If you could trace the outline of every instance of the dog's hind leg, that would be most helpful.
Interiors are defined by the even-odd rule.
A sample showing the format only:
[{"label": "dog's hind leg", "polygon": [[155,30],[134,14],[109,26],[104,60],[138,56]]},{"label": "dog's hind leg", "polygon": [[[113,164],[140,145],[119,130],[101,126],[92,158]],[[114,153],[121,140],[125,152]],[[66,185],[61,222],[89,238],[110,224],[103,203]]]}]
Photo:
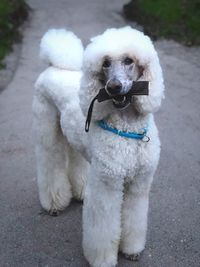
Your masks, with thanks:
[{"label": "dog's hind leg", "polygon": [[[126,258],[131,259],[129,260],[137,261],[140,253],[142,252],[145,246],[146,241],[147,223],[148,210],[149,196],[150,183],[144,186],[136,185],[133,183],[125,188],[123,206],[122,204],[122,229],[120,246],[120,250],[125,254]],[[150,182],[153,179],[149,179]]]},{"label": "dog's hind leg", "polygon": [[118,184],[115,178],[111,179],[110,177],[99,175],[95,170],[90,170],[86,187],[83,210],[83,246],[84,254],[86,258],[89,262],[92,267],[112,267],[116,266],[117,262],[118,248],[120,239],[121,227],[120,213],[123,193],[122,192],[122,183]]},{"label": "dog's hind leg", "polygon": [[72,191],[73,197],[74,197],[79,200],[83,200],[85,191],[86,181],[87,180],[89,164],[83,157],[80,153],[71,149],[69,160],[69,172],[68,172],[71,185],[72,185]]},{"label": "dog's hind leg", "polygon": [[55,216],[58,211],[62,210],[67,207],[70,201],[71,197],[71,186],[68,179],[67,172],[68,156],[69,146],[66,139],[63,135],[60,126],[59,118],[59,114],[55,106],[43,95],[38,91],[36,91],[33,104],[33,126],[36,143],[37,176],[38,185],[39,191],[39,196],[42,207],[51,214]]}]

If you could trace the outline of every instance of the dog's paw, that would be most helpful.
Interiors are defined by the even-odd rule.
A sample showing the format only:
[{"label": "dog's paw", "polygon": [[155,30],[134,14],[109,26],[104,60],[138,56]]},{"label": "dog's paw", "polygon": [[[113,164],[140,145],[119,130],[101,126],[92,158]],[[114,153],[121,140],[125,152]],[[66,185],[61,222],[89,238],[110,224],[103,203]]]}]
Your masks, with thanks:
[{"label": "dog's paw", "polygon": [[114,262],[110,261],[106,261],[102,262],[95,262],[94,266],[93,264],[92,266],[97,267],[115,267],[116,265]]},{"label": "dog's paw", "polygon": [[48,214],[54,217],[58,216],[60,212],[59,210],[53,209],[49,211]]},{"label": "dog's paw", "polygon": [[47,186],[39,186],[39,194],[40,202],[42,207],[48,214],[53,216],[57,216],[59,212],[60,211],[64,210],[69,204],[71,200],[72,195],[71,191],[71,187],[68,181],[64,178],[62,179],[57,177],[57,180],[56,177],[54,183],[53,183]]},{"label": "dog's paw", "polygon": [[42,215],[48,215],[56,217],[57,216],[60,214],[60,211],[55,209],[52,209],[48,211],[42,208],[41,208],[40,212],[37,214]]},{"label": "dog's paw", "polygon": [[[86,254],[85,252],[84,254],[86,258],[90,264],[90,266],[95,267],[115,267],[117,263],[117,257],[115,253],[112,252],[114,251],[109,251],[109,249],[97,249],[99,250],[88,249]],[[85,251],[86,253],[86,250]]]},{"label": "dog's paw", "polygon": [[42,205],[43,210],[45,210],[46,214],[48,214],[52,216],[58,216],[61,211],[62,211],[68,206],[71,199],[71,194],[67,195],[59,195],[59,197],[55,197],[55,193],[52,197],[52,195],[48,195],[44,202],[44,195],[42,199],[40,196],[41,207]]},{"label": "dog's paw", "polygon": [[129,254],[131,255],[127,254],[124,254],[125,258],[131,261],[139,261],[141,253],[136,253],[134,254]]}]

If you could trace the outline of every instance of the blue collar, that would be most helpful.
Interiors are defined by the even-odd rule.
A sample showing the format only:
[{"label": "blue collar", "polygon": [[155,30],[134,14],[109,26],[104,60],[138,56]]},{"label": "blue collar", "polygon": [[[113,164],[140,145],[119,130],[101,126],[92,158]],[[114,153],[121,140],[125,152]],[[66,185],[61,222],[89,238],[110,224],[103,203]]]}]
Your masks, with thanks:
[{"label": "blue collar", "polygon": [[147,142],[151,139],[145,134],[147,134],[148,128],[149,127],[146,127],[142,129],[142,133],[128,132],[122,131],[115,128],[111,127],[103,120],[99,120],[98,122],[97,120],[98,125],[103,129],[109,131],[122,137],[130,138],[135,139],[143,140],[143,141]]}]

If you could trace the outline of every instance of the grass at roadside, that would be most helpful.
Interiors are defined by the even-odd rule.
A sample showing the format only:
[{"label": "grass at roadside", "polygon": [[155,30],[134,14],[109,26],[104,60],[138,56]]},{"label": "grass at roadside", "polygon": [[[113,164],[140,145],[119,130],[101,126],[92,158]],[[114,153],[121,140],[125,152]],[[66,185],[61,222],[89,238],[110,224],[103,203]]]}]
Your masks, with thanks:
[{"label": "grass at roadside", "polygon": [[134,20],[143,26],[145,32],[153,37],[153,38],[162,37],[173,39],[187,45],[200,45],[200,0],[167,0],[133,0],[124,6],[124,12],[128,19]]},{"label": "grass at roadside", "polygon": [[12,50],[12,44],[17,41],[21,40],[21,36],[19,31],[19,27],[24,21],[28,16],[28,7],[24,0],[0,0],[0,68],[5,67],[2,62],[2,61],[6,54]]}]

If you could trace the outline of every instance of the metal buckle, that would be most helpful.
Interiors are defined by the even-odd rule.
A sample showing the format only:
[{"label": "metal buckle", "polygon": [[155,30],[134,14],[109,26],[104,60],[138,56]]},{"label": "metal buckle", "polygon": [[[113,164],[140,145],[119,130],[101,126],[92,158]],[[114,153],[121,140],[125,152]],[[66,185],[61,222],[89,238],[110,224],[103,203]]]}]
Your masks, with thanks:
[{"label": "metal buckle", "polygon": [[144,137],[142,139],[143,142],[149,142],[150,141],[150,137],[146,135],[144,135]]}]

